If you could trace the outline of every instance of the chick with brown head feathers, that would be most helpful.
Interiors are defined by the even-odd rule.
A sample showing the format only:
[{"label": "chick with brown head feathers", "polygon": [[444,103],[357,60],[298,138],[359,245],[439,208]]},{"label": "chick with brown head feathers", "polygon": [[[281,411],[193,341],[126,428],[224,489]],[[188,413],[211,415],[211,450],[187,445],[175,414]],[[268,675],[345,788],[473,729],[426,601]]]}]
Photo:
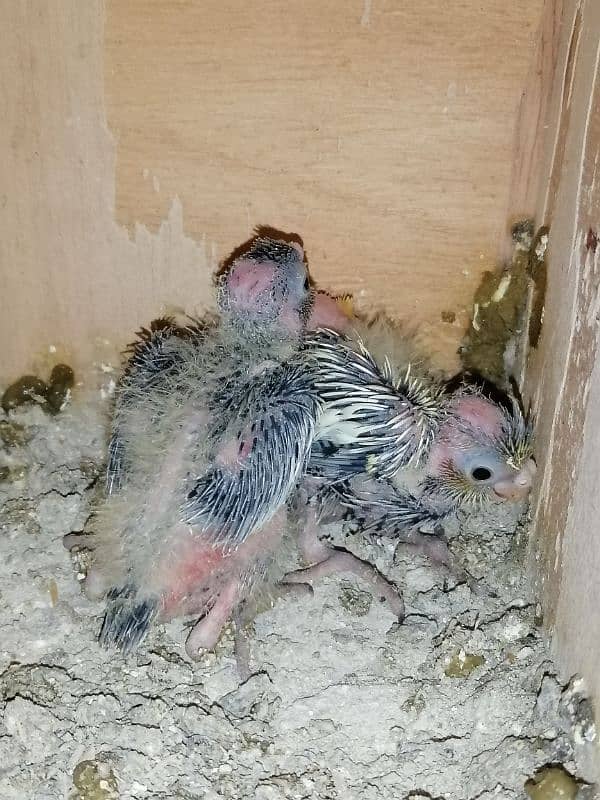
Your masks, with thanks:
[{"label": "chick with brown head feathers", "polygon": [[192,659],[214,646],[227,620],[264,582],[281,543],[287,501],[306,465],[320,407],[300,344],[313,298],[301,247],[258,236],[228,264],[219,279],[217,289],[219,316],[201,325],[178,326],[171,320],[156,321],[134,344],[117,389],[104,499],[97,505],[91,524],[95,537],[94,561],[84,584],[90,597],[106,597],[106,611],[99,637],[101,643],[128,653],[139,645],[154,622],[190,615],[201,616],[187,637],[186,650]]},{"label": "chick with brown head feathers", "polygon": [[[283,574],[280,563],[287,524],[287,506],[305,470],[321,407],[315,387],[314,357],[301,344],[313,299],[301,245],[259,235],[235,253],[225,265],[216,287],[219,315],[182,327],[170,319],[156,320],[129,349],[127,363],[117,389],[104,496],[92,518],[95,541],[95,561],[84,581],[89,597],[106,597],[107,607],[99,638],[104,646],[114,646],[127,654],[139,645],[155,622],[188,615],[201,616],[187,637],[186,650],[192,659],[214,646],[227,620],[234,617],[238,633],[264,595],[306,588],[312,578],[326,571],[322,552],[316,560],[303,534],[298,538],[312,568],[318,560],[319,570],[293,576],[277,589],[274,584]],[[355,572],[369,580],[400,615],[402,606],[396,590],[373,568],[348,553],[336,552],[326,570]],[[246,639],[237,635],[238,668],[244,677],[248,674]],[[70,536],[67,546],[79,543]]]}]

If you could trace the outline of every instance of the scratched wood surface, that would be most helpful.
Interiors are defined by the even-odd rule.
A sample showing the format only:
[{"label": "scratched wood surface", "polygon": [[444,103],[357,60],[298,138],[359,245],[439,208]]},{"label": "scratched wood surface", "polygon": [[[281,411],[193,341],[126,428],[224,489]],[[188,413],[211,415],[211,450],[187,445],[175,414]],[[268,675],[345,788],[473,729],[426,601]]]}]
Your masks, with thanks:
[{"label": "scratched wood surface", "polygon": [[[381,305],[420,324],[430,333],[440,360],[448,363],[462,333],[468,304],[483,269],[494,263],[506,224],[515,124],[521,94],[532,57],[542,0],[438,0],[421,4],[387,0],[341,3],[307,0],[303,3],[136,0],[24,0],[1,3],[0,98],[5,115],[0,131],[1,227],[0,246],[1,338],[4,343],[0,375],[8,378],[49,360],[49,346],[81,366],[129,339],[132,329],[173,305],[193,311],[207,303],[212,268],[259,223],[302,234],[315,277],[332,287],[352,290],[364,306]],[[456,313],[455,323],[441,321],[442,310]]]},{"label": "scratched wood surface", "polygon": [[549,278],[545,301],[544,322],[539,347],[530,353],[528,378],[537,419],[537,456],[541,474],[535,503],[534,557],[548,623],[553,623],[555,648],[565,675],[580,672],[597,704],[600,699],[600,674],[597,667],[600,656],[600,544],[598,539],[600,454],[600,205],[600,3],[565,0],[558,44],[558,59],[548,117],[542,169],[547,179],[541,184],[538,202],[538,218],[550,226],[548,261]]}]

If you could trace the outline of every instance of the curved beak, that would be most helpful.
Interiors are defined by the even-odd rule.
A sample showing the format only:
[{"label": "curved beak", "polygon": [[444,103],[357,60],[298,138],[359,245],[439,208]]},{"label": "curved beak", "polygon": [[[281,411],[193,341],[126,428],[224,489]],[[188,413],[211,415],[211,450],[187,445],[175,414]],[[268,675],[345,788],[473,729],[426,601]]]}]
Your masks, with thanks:
[{"label": "curved beak", "polygon": [[495,494],[500,498],[506,500],[517,501],[526,499],[531,490],[537,469],[537,467],[533,459],[528,459],[519,471],[513,478],[497,482],[493,487]]}]

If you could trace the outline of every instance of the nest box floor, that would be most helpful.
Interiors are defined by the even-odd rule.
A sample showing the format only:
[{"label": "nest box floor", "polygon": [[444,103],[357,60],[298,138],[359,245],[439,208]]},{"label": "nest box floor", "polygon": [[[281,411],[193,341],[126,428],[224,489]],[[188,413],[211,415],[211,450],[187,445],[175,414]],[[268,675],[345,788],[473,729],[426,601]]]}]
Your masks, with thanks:
[{"label": "nest box floor", "polygon": [[[64,534],[84,528],[94,485],[101,473],[106,439],[106,399],[76,402],[54,418],[35,408],[19,410],[2,423],[0,502],[0,702],[0,796],[6,800],[149,800],[329,798],[368,800],[476,800],[597,796],[592,786],[573,782],[567,773],[590,783],[594,729],[590,707],[577,680],[559,683],[523,565],[527,533],[511,514],[473,520],[453,540],[454,551],[482,585],[481,595],[459,585],[415,551],[394,552],[393,544],[329,531],[332,537],[371,561],[403,588],[408,611],[402,626],[352,578],[332,577],[317,586],[313,598],[286,597],[256,619],[250,645],[255,675],[241,685],[235,667],[231,630],[226,632],[216,650],[194,665],[185,659],[183,647],[186,631],[181,620],[157,628],[129,661],[99,648],[96,641],[103,608],[80,594],[76,563],[60,543]],[[557,769],[538,773],[539,786],[524,785],[547,764]],[[550,793],[553,781],[563,782],[564,794]]]}]

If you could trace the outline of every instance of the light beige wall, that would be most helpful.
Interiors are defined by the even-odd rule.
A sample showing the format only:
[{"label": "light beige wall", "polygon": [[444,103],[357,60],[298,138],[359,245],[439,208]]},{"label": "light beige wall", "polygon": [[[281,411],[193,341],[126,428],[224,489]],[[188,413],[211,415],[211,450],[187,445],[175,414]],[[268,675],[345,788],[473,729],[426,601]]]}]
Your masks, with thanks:
[{"label": "light beige wall", "polygon": [[[0,130],[0,215],[1,375],[12,377],[47,359],[50,344],[80,365],[104,356],[131,336],[131,331],[166,307],[202,307],[208,293],[210,269],[259,222],[302,233],[316,278],[328,285],[355,291],[364,304],[381,304],[424,325],[446,362],[452,356],[466,320],[466,309],[483,269],[494,263],[505,228],[516,117],[543,1],[442,0],[426,3],[362,0],[356,3],[308,2],[165,2],[161,0],[21,0],[1,4],[0,99],[4,117]],[[457,313],[454,325],[440,320],[444,309]]]},{"label": "light beige wall", "polygon": [[131,234],[116,221],[115,192],[117,153],[115,137],[106,124],[104,75],[105,61],[105,10],[97,0],[7,1],[0,6],[2,41],[0,52],[0,105],[4,117],[0,126],[0,185],[3,193],[0,205],[0,342],[0,376],[10,378],[63,356],[83,368],[92,359],[108,359],[114,355],[114,344],[130,340],[132,330],[160,310],[162,302],[188,304],[192,285],[201,297],[209,287],[210,245],[187,237],[182,230],[182,207],[175,203],[155,234],[141,227]]}]

